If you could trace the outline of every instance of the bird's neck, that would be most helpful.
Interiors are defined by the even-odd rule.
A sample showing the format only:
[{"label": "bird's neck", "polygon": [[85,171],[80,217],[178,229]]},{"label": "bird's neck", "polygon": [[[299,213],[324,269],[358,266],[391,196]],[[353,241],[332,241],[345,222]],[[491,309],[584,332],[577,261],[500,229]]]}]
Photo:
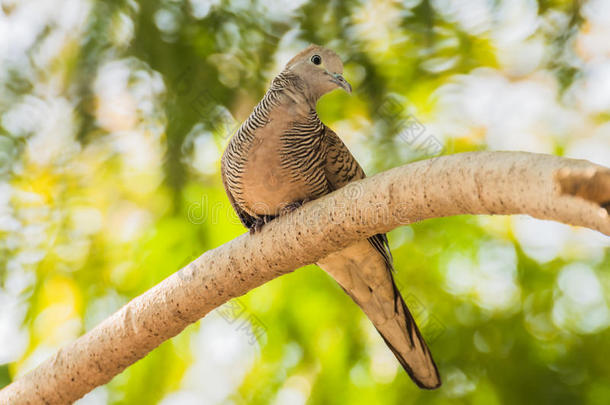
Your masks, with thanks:
[{"label": "bird's neck", "polygon": [[283,71],[273,79],[270,91],[276,93],[282,105],[290,110],[296,115],[309,116],[312,110],[316,111],[316,105],[319,97],[311,95],[310,90],[300,77],[288,71]]}]

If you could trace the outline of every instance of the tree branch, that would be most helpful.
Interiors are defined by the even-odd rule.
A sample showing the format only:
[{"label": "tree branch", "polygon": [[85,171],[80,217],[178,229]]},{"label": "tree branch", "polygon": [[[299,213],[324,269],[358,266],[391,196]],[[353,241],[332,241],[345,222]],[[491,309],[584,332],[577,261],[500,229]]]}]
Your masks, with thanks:
[{"label": "tree branch", "polygon": [[225,302],[296,268],[311,263],[356,241],[380,232],[386,232],[398,226],[430,218],[464,214],[528,214],[534,217],[587,227],[610,236],[610,169],[584,161],[537,154],[513,152],[477,152],[445,156],[402,166],[345,187],[266,225],[262,232],[254,235],[245,234],[215,249],[206,252],[190,264],[129,303],[92,330],[59,351],[36,368],[0,391],[0,404],[71,403],[97,386],[104,384],[159,345]]}]

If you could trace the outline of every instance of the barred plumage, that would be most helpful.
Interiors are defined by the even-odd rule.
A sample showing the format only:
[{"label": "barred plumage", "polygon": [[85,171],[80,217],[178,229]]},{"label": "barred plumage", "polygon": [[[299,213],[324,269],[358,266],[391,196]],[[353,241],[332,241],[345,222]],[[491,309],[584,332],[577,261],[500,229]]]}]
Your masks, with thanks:
[{"label": "barred plumage", "polygon": [[243,199],[243,176],[245,169],[245,165],[252,147],[256,145],[257,139],[255,135],[256,130],[265,127],[269,121],[269,115],[274,108],[280,105],[284,89],[293,86],[298,87],[299,78],[287,72],[283,72],[273,80],[272,85],[263,98],[255,108],[253,112],[239,128],[228,144],[222,159],[222,178],[229,195],[231,202],[243,223],[248,227],[252,226],[256,213],[248,209],[248,202]]},{"label": "barred plumage", "polygon": [[[229,142],[222,159],[222,177],[229,199],[243,224],[252,231],[257,231],[269,220],[309,200],[318,198],[365,176],[364,172],[340,138],[320,121],[315,109],[317,101],[322,95],[339,86],[350,92],[351,88],[341,76],[342,65],[336,54],[323,48],[312,46],[299,54],[288,63],[285,70],[275,78],[266,94]],[[393,280],[393,264],[386,234],[378,234],[320,260],[318,264],[332,276],[364,311],[374,324],[403,367],[421,388],[436,388],[441,384],[438,372],[427,347]],[[311,55],[317,56],[326,64],[318,68]]]}]

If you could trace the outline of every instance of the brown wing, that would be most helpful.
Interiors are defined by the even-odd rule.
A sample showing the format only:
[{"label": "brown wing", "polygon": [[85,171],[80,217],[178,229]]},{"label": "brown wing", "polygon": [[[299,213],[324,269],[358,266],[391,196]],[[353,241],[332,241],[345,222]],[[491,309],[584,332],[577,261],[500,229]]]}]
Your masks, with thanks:
[{"label": "brown wing", "polygon": [[[331,190],[335,190],[341,188],[351,182],[362,179],[366,177],[365,173],[347,147],[334,131],[327,127],[325,127],[326,164],[325,168],[327,181]],[[373,246],[383,257],[387,264],[389,269],[392,269],[393,261],[387,238],[385,234],[377,234],[367,239]]]},{"label": "brown wing", "polygon": [[338,189],[353,181],[363,179],[367,176],[347,147],[334,131],[325,126],[325,131],[324,138],[327,156],[325,169],[327,178],[330,184],[333,189]]}]

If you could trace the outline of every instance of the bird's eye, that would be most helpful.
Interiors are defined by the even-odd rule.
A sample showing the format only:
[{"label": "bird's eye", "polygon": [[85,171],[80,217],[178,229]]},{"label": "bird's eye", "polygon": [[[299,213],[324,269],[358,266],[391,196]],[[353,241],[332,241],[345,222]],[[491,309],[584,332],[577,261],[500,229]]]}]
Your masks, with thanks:
[{"label": "bird's eye", "polygon": [[313,55],[311,58],[312,63],[314,63],[316,65],[320,65],[322,61],[321,57],[318,55]]}]

